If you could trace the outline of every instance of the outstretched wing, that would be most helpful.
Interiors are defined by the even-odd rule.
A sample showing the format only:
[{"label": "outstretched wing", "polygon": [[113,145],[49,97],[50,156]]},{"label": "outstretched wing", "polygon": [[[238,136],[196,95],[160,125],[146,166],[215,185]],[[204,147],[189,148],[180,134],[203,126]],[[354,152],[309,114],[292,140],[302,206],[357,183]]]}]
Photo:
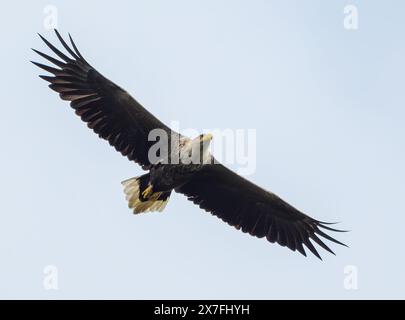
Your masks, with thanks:
[{"label": "outstretched wing", "polygon": [[60,51],[44,38],[40,36],[45,43],[61,60],[56,59],[34,49],[37,54],[51,62],[54,66],[50,66],[35,62],[33,63],[54,76],[39,76],[50,83],[49,87],[60,94],[61,99],[69,101],[71,106],[84,122],[101,137],[105,139],[123,155],[140,164],[146,170],[151,164],[148,158],[148,150],[155,141],[148,141],[148,135],[152,129],[164,129],[170,139],[171,134],[176,134],[144,108],[124,90],[103,76],[88,63],[80,53],[69,34],[72,48],[68,46],[56,29],[55,31],[57,36],[63,46],[70,55],[70,57]]},{"label": "outstretched wing", "polygon": [[320,229],[326,229],[330,231],[340,231],[329,227],[323,222],[314,219],[302,213],[272,193],[261,188],[228,169],[221,164],[208,164],[203,167],[190,181],[176,190],[176,191],[184,194],[201,208],[212,213],[230,225],[259,238],[265,237],[272,243],[276,242],[282,246],[286,246],[292,250],[296,250],[306,256],[303,244],[315,255],[320,259],[321,258],[310,239],[329,252],[334,253],[318,236],[339,244],[345,245],[325,233]]}]

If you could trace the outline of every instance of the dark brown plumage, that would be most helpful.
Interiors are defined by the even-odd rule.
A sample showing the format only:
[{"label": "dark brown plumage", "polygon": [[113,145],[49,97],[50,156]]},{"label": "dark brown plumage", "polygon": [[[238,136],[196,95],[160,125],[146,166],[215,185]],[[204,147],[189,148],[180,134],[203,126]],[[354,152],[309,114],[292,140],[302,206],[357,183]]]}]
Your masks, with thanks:
[{"label": "dark brown plumage", "polygon": [[341,231],[329,227],[323,222],[314,219],[302,213],[271,192],[266,191],[220,164],[205,166],[205,167],[196,173],[191,180],[176,190],[184,194],[201,208],[215,215],[230,225],[259,238],[266,237],[269,242],[275,242],[292,250],[296,250],[306,256],[303,244],[315,255],[321,259],[320,255],[312,244],[310,239],[329,252],[334,253],[317,235],[336,243],[344,245],[323,232],[321,228],[331,231]]},{"label": "dark brown plumage", "polygon": [[330,252],[334,253],[318,236],[338,244],[345,245],[327,234],[323,231],[341,231],[329,227],[327,223],[316,220],[299,211],[272,193],[261,188],[226,168],[221,164],[211,162],[191,167],[184,164],[165,164],[149,161],[148,152],[154,142],[147,139],[152,129],[162,129],[170,135],[185,139],[185,146],[191,140],[172,131],[143,107],[125,91],[95,70],[82,56],[70,36],[71,48],[55,29],[58,38],[70,57],[63,53],[44,38],[40,36],[45,43],[61,60],[56,59],[33,49],[38,54],[56,66],[52,67],[36,62],[32,63],[53,75],[39,76],[50,83],[49,87],[58,93],[63,100],[70,101],[70,105],[86,124],[102,138],[107,140],[120,153],[139,164],[150,172],[140,177],[130,179],[123,182],[129,205],[137,213],[163,209],[169,199],[172,190],[186,195],[188,199],[234,227],[259,238],[266,237],[269,242],[274,242],[305,255],[304,245],[317,257],[322,259],[311,241]]},{"label": "dark brown plumage", "polygon": [[40,35],[41,38],[48,46],[62,61],[56,59],[34,49],[35,52],[58,67],[59,69],[35,62],[33,63],[54,76],[39,76],[50,83],[49,87],[59,93],[62,100],[71,101],[70,105],[86,124],[102,138],[107,140],[118,151],[129,159],[135,161],[145,168],[149,168],[151,164],[148,159],[148,151],[153,142],[148,140],[148,135],[151,130],[158,128],[163,129],[170,133],[170,129],[161,122],[145,109],[123,89],[104,77],[91,66],[83,57],[78,50],[71,37],[69,35],[73,50],[68,46],[56,29],[55,33],[64,47],[70,54],[72,58],[65,55]]}]

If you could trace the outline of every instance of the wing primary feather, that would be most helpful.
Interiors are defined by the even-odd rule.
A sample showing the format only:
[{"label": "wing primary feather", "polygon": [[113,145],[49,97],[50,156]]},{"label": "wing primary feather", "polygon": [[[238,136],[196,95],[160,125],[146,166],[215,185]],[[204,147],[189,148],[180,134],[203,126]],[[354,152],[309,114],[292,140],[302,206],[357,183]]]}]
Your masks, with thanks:
[{"label": "wing primary feather", "polygon": [[86,61],[81,54],[77,48],[69,32],[69,38],[75,52],[76,52],[77,56],[79,56],[81,60]]},{"label": "wing primary feather", "polygon": [[329,225],[339,224],[341,222],[327,222],[313,219],[317,222],[317,223]]},{"label": "wing primary feather", "polygon": [[336,229],[323,225],[323,223],[319,223],[321,224],[318,224],[318,226],[327,230],[337,232],[349,232],[349,230],[344,230]]},{"label": "wing primary feather", "polygon": [[339,244],[343,246],[348,247],[347,245],[335,239],[322,231],[318,228],[316,228],[316,233],[323,237],[324,238],[335,243]]},{"label": "wing primary feather", "polygon": [[39,75],[40,78],[48,82],[53,83],[53,82],[56,78],[51,76]]},{"label": "wing primary feather", "polygon": [[40,34],[38,33],[39,36],[46,45],[57,55],[66,62],[70,62],[72,59],[68,57],[59,50],[47,40]]},{"label": "wing primary feather", "polygon": [[294,235],[291,233],[289,228],[287,227],[289,226],[285,226],[283,227],[284,229],[287,242],[287,247],[293,251],[297,250],[296,249],[296,243]]},{"label": "wing primary feather", "polygon": [[303,255],[306,257],[307,256],[305,250],[303,246],[303,242],[301,233],[298,226],[294,224],[292,226],[291,233],[292,233],[294,238],[297,251],[298,251]]},{"label": "wing primary feather", "polygon": [[66,66],[66,64],[65,63],[58,60],[35,49],[31,49],[39,55],[48,60],[52,63],[62,68]]},{"label": "wing primary feather", "polygon": [[317,244],[327,251],[333,254],[334,255],[336,254],[324,243],[314,234],[310,234],[310,238],[314,240]]},{"label": "wing primary feather", "polygon": [[304,243],[307,248],[318,258],[321,260],[322,260],[321,256],[319,254],[316,249],[310,241],[308,237],[307,236],[304,240]]},{"label": "wing primary feather", "polygon": [[80,59],[80,58],[67,44],[64,40],[62,36],[60,34],[57,29],[54,29],[55,32],[59,40],[65,49],[76,59]]},{"label": "wing primary feather", "polygon": [[301,241],[297,239],[296,240],[296,247],[298,252],[299,252],[306,257],[307,256],[304,248]]},{"label": "wing primary feather", "polygon": [[38,67],[44,70],[57,76],[58,75],[62,74],[63,72],[62,70],[51,67],[37,62],[31,61],[31,63],[32,63]]}]

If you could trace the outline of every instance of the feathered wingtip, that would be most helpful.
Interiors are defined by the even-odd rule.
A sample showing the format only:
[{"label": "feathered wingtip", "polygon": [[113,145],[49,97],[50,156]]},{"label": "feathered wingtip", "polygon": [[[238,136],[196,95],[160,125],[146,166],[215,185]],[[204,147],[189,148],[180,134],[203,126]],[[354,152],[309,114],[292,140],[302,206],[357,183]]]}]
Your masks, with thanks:
[{"label": "feathered wingtip", "polygon": [[[53,29],[56,35],[60,42],[73,58],[77,60],[81,60],[85,61],[84,57],[82,55],[78,49],[70,33],[68,33],[68,35],[72,48],[67,44],[57,29]],[[38,35],[52,51],[54,51],[59,57],[63,59],[67,58],[66,56],[55,47],[39,33],[38,34]]]},{"label": "feathered wingtip", "polygon": [[[327,234],[320,229],[321,228],[334,232],[350,232],[347,230],[342,230],[329,227],[328,225],[333,225],[338,223],[331,223],[320,221],[316,221],[316,225],[314,227],[314,232],[309,235],[309,238],[325,250],[334,255],[336,255],[318,236],[318,235],[325,239],[337,244],[341,245],[345,247],[350,247],[347,245],[337,240],[331,236]],[[308,240],[304,243],[309,250],[318,258],[322,260],[320,255],[308,239]]]},{"label": "feathered wingtip", "polygon": [[[69,46],[60,34],[58,30],[54,29],[56,35],[62,45],[67,51],[71,57],[66,55],[53,45],[45,38],[39,33],[37,34],[40,38],[62,61],[56,59],[33,48],[31,48],[35,53],[49,61],[55,65],[61,68],[66,67],[69,63],[74,61],[79,63],[88,64],[78,49],[70,34],[68,34],[71,46]],[[56,69],[34,61],[30,61],[35,65],[42,69],[55,75],[60,75],[60,70]]]}]

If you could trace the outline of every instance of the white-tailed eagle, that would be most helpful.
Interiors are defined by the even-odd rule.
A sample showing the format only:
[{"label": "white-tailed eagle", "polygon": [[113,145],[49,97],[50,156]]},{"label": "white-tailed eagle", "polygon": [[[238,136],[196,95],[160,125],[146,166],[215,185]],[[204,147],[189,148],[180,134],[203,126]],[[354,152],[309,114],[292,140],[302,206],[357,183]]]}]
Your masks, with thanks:
[{"label": "white-tailed eagle", "polygon": [[[53,66],[32,62],[37,66],[52,74],[39,76],[50,83],[49,87],[60,94],[61,99],[69,101],[76,114],[96,133],[124,156],[142,166],[148,173],[122,182],[129,206],[136,213],[163,210],[173,190],[184,195],[201,208],[211,213],[230,225],[252,235],[289,248],[306,256],[304,245],[316,256],[321,259],[312,241],[329,252],[334,253],[319,237],[343,245],[323,231],[342,231],[331,228],[329,224],[312,218],[296,209],[271,192],[265,190],[228,169],[223,165],[214,160],[208,150],[212,135],[206,134],[191,139],[174,132],[143,107],[124,90],[103,76],[84,59],[69,34],[71,46],[66,43],[56,29],[57,36],[67,53],[62,52],[41,36],[42,40],[60,58],[57,59],[33,49],[38,54],[53,64]],[[153,130],[159,130],[166,133],[168,137],[166,153],[152,160],[149,154],[150,148],[157,142],[149,140],[149,133]],[[176,157],[178,162],[171,161]],[[198,158],[193,155],[198,154]]]}]

